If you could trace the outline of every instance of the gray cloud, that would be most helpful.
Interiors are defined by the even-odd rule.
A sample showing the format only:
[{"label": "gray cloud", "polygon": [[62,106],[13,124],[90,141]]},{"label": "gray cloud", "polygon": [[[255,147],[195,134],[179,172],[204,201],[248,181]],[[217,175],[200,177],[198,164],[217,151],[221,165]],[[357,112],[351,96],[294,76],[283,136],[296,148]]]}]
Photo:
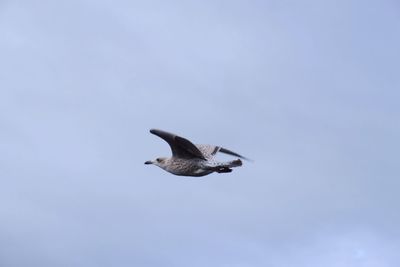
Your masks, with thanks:
[{"label": "gray cloud", "polygon": [[[0,266],[351,266],[397,266],[400,243],[397,187],[399,187],[397,156],[399,150],[398,101],[399,24],[394,3],[387,1],[376,3],[318,2],[230,1],[204,2],[66,1],[33,3],[5,1],[0,5],[0,57],[0,178]],[[255,160],[229,175],[214,175],[199,179],[176,177],[142,164],[145,160],[170,153],[167,145],[147,132],[152,127],[170,130],[198,142],[224,145]]]}]

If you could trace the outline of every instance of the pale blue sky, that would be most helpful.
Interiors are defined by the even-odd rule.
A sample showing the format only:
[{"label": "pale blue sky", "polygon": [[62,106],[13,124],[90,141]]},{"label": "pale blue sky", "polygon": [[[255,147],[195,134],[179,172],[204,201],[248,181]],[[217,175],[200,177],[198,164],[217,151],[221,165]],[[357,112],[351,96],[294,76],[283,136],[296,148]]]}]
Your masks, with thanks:
[{"label": "pale blue sky", "polygon": [[[124,0],[16,1],[0,1],[0,267],[47,266],[114,266],[307,267],[397,267],[400,263],[399,161],[400,137],[400,4],[395,0],[365,1],[131,1]],[[174,132],[197,142],[222,145],[256,160],[229,174],[192,178],[174,176],[142,162],[170,153],[168,145],[148,132],[151,127]]]}]

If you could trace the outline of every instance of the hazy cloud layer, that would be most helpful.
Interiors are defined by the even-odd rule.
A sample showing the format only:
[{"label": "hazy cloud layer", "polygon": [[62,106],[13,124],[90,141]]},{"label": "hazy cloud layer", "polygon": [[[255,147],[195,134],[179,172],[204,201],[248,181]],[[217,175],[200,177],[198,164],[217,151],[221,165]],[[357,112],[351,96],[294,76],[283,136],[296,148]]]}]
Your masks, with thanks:
[{"label": "hazy cloud layer", "polygon": [[[170,1],[2,1],[0,8],[0,266],[195,266],[365,266],[394,267],[400,264],[399,162],[400,36],[399,5],[394,1]],[[256,160],[226,176],[214,174],[200,179],[173,176],[155,167],[142,165],[144,161],[170,153],[167,144],[147,132],[152,127],[173,131],[197,142],[223,145]]]}]

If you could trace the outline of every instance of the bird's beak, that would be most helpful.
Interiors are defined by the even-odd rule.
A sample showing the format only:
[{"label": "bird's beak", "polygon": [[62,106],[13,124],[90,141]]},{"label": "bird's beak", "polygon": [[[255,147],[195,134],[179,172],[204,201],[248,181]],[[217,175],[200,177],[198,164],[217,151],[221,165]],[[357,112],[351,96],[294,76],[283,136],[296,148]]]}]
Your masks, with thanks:
[{"label": "bird's beak", "polygon": [[153,162],[151,161],[147,161],[143,164],[149,165],[147,164],[153,164]]}]

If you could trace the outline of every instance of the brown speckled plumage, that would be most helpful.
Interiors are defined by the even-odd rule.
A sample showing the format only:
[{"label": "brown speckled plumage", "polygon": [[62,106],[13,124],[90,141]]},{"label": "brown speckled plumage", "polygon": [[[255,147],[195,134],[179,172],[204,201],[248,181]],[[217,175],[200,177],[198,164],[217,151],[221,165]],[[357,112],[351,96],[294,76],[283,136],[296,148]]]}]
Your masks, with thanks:
[{"label": "brown speckled plumage", "polygon": [[158,136],[166,141],[170,145],[172,153],[172,157],[168,158],[158,158],[153,161],[146,161],[145,164],[153,164],[173,174],[183,176],[202,176],[207,175],[213,172],[224,173],[231,172],[233,167],[238,167],[242,165],[242,161],[239,159],[227,162],[219,162],[215,160],[215,155],[219,152],[224,153],[244,159],[246,158],[234,152],[218,146],[206,145],[195,145],[188,140],[179,136],[161,130],[153,129],[149,132]]}]

